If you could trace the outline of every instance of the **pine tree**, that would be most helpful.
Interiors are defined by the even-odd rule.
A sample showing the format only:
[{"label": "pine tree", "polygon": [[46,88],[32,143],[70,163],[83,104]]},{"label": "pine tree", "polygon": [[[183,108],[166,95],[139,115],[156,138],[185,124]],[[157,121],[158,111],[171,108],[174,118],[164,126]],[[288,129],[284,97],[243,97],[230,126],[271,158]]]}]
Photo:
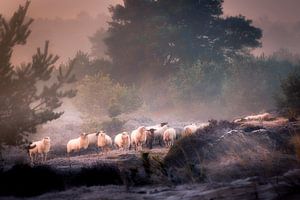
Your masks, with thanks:
[{"label": "pine tree", "polygon": [[59,57],[53,55],[48,52],[49,43],[47,40],[43,49],[38,48],[36,54],[32,56],[32,62],[25,64],[21,64],[21,66],[14,66],[11,62],[13,48],[17,45],[24,45],[31,32],[29,27],[34,20],[26,18],[26,14],[30,3],[27,1],[24,6],[19,6],[18,10],[13,15],[8,21],[0,14],[0,147],[4,145],[19,145],[25,142],[28,134],[36,132],[36,126],[58,118],[64,113],[54,111],[62,105],[62,98],[67,97],[75,97],[76,91],[71,89],[67,90],[63,90],[65,85],[75,81],[75,76],[70,73],[76,60],[71,60],[68,67],[64,73],[61,67],[57,76],[57,80],[52,80],[54,65]]}]

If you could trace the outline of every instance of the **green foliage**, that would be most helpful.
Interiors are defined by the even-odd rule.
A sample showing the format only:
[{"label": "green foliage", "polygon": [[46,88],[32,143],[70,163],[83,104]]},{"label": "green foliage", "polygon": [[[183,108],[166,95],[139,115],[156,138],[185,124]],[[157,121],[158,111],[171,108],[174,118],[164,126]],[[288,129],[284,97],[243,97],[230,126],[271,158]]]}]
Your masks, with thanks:
[{"label": "green foliage", "polygon": [[73,73],[76,75],[77,80],[81,80],[87,75],[92,76],[96,74],[101,73],[109,74],[110,72],[111,65],[110,61],[103,59],[92,59],[87,53],[80,51],[78,51],[75,56],[76,62],[74,65]]},{"label": "green foliage", "polygon": [[275,102],[273,98],[274,94],[280,89],[280,80],[288,75],[292,71],[298,67],[291,63],[284,60],[280,61],[271,56],[272,57],[261,57],[257,58],[253,57],[244,58],[240,60],[236,60],[229,68],[228,75],[224,83],[222,96],[224,103],[230,107],[230,111],[235,113],[240,112],[240,114],[245,113],[261,112],[262,110],[273,109],[275,106]]},{"label": "green foliage", "polygon": [[271,109],[275,107],[275,103],[273,97],[276,92],[280,89],[280,80],[288,75],[292,71],[299,67],[285,60],[280,60],[273,56],[267,57],[262,57],[244,56],[235,59],[230,63],[215,63],[211,62],[207,63],[203,62],[199,62],[189,67],[187,66],[181,67],[179,71],[172,76],[169,83],[171,88],[174,88],[173,92],[175,93],[174,98],[177,102],[202,103],[212,107],[218,107],[219,112],[227,114],[232,117],[236,114],[241,115]]},{"label": "green foliage", "polygon": [[80,127],[82,132],[93,133],[99,131],[102,127],[101,128],[99,119],[90,117],[87,117],[83,119],[83,122]]},{"label": "green foliage", "polygon": [[213,63],[205,63],[199,62],[191,66],[190,68],[186,67],[181,67],[177,73],[172,77],[170,83],[175,87],[180,99],[184,101],[210,101],[217,98],[221,94],[222,90],[222,83],[224,82],[226,65],[225,67],[219,64]]},{"label": "green foliage", "polygon": [[93,36],[89,37],[90,43],[91,41],[92,47],[91,52],[92,56],[99,58],[100,56],[105,54],[106,47],[104,42],[104,38],[108,37],[107,36],[107,31],[102,28],[98,30],[97,30],[95,34]]},{"label": "green foliage", "polygon": [[[110,8],[112,15],[112,20],[109,24],[108,37],[104,40],[107,47],[107,53],[111,58],[113,63],[112,76],[120,81],[139,83],[143,82],[145,77],[158,78],[164,78],[168,75],[173,73],[180,65],[185,66],[191,66],[199,60],[207,62],[214,61],[224,61],[239,55],[247,53],[249,49],[260,46],[260,40],[262,33],[260,29],[252,26],[252,21],[247,19],[243,16],[229,17],[224,18],[222,8],[223,0],[191,0],[187,1],[179,0],[124,0],[124,5],[117,5]],[[95,40],[91,42],[98,43]]]},{"label": "green foliage", "polygon": [[101,125],[102,129],[109,133],[113,133],[116,134],[122,131],[123,131],[123,125],[127,122],[123,120],[119,120],[118,118],[114,118],[114,116],[111,120],[105,121],[101,123]]},{"label": "green foliage", "polygon": [[281,82],[281,92],[280,96],[277,97],[277,105],[280,111],[284,114],[290,119],[294,119],[298,117],[300,114],[300,73],[295,73],[292,73],[285,79]]},{"label": "green foliage", "polygon": [[109,106],[108,110],[108,114],[110,118],[111,117],[112,118],[117,116],[121,114],[122,113],[121,106],[119,104],[113,103],[113,104]]},{"label": "green foliage", "polygon": [[108,114],[113,117],[118,115],[122,113],[128,113],[134,111],[139,108],[142,104],[142,99],[138,96],[137,91],[134,87],[130,87],[113,82],[109,76],[110,75],[99,74],[92,76],[87,76],[80,81],[78,85],[78,94],[75,99],[75,104],[80,111],[86,114],[93,116],[98,117],[104,114]]},{"label": "green foliage", "polygon": [[0,14],[0,103],[0,144],[15,145],[24,142],[24,138],[27,134],[36,132],[36,126],[58,118],[64,113],[55,111],[62,103],[61,99],[65,97],[74,97],[77,91],[73,90],[62,91],[64,86],[75,81],[75,77],[71,73],[75,60],[71,60],[65,74],[60,67],[57,73],[57,80],[51,83],[47,83],[52,76],[52,72],[55,67],[54,65],[59,57],[48,53],[49,42],[47,41],[43,50],[38,48],[36,54],[32,56],[32,62],[16,67],[12,65],[10,60],[12,55],[13,49],[16,45],[24,45],[30,33],[29,26],[32,22],[32,19],[26,20],[26,13],[29,6],[29,0],[25,5],[20,7],[9,20],[4,19]]}]

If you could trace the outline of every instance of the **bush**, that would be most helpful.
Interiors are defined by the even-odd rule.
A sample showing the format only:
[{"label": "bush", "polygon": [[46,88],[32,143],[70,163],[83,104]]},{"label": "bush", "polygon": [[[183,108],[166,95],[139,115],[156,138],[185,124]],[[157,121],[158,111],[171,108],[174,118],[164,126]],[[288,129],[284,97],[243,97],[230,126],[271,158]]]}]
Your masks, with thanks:
[{"label": "bush", "polygon": [[98,74],[93,76],[85,76],[80,82],[78,86],[78,93],[76,98],[74,99],[76,107],[83,113],[87,114],[90,117],[100,117],[104,114],[113,114],[113,117],[121,113],[129,113],[138,109],[142,105],[143,101],[138,95],[137,90],[133,86],[131,87],[117,83],[112,80],[109,75]]},{"label": "bush", "polygon": [[220,181],[231,181],[238,178],[245,178],[251,176],[274,176],[293,168],[298,164],[294,158],[295,150],[290,141],[293,135],[289,129],[285,127],[274,130],[256,130],[249,132],[245,132],[242,127],[227,121],[219,121],[211,120],[209,126],[203,129],[198,129],[194,135],[182,138],[174,144],[164,159],[164,163],[167,167],[168,171],[172,171],[174,182],[196,182],[205,180]]},{"label": "bush", "polygon": [[291,142],[293,145],[296,155],[298,162],[300,162],[300,133],[297,134],[291,138]]},{"label": "bush", "polygon": [[57,191],[64,190],[64,182],[61,176],[54,171],[54,170],[49,167],[42,166],[32,167],[28,165],[15,165],[13,168],[5,172],[0,172],[0,185],[1,189],[0,192],[0,196],[6,196],[10,195],[21,196],[33,196],[41,194],[46,192],[53,191]]},{"label": "bush", "polygon": [[19,164],[6,171],[0,170],[0,196],[10,196],[12,195],[20,197],[27,197],[40,195],[47,192],[56,191],[62,191],[71,187],[76,187],[84,185],[86,186],[103,185],[120,185],[124,183],[121,176],[120,171],[117,166],[113,165],[105,164],[97,164],[93,166],[69,171],[60,170],[46,166],[38,166],[32,167],[28,165]]},{"label": "bush", "polygon": [[121,178],[119,169],[115,166],[103,164],[98,164],[100,165],[91,166],[93,167],[82,168],[79,173],[72,174],[72,175],[68,181],[70,181],[69,185],[75,186],[79,186],[86,185],[84,186],[105,185],[120,185],[122,184],[122,180]]},{"label": "bush", "polygon": [[277,106],[281,113],[287,116],[290,120],[294,120],[299,116],[300,112],[300,73],[292,73],[285,79],[281,82],[281,94],[278,95],[276,101],[277,99]]},{"label": "bush", "polygon": [[117,133],[122,131],[123,129],[123,125],[127,122],[123,120],[119,120],[118,118],[112,118],[111,120],[102,122],[101,127],[102,125],[102,130],[103,128],[106,132],[113,133]]},{"label": "bush", "polygon": [[108,113],[109,117],[113,118],[121,114],[122,113],[121,106],[119,104],[113,103],[113,104],[109,106],[108,111]]}]

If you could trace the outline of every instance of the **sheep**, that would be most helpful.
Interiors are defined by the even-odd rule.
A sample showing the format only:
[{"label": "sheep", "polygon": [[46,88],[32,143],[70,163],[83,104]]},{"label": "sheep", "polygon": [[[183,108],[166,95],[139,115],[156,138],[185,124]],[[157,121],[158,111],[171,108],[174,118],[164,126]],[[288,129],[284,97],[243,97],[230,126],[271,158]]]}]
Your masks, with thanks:
[{"label": "sheep", "polygon": [[88,136],[89,135],[85,133],[81,133],[79,138],[78,136],[78,138],[69,140],[69,142],[67,144],[67,152],[68,154],[72,152],[72,151],[76,151],[75,152],[80,150],[81,149],[87,149],[89,144]]},{"label": "sheep", "polygon": [[163,135],[164,131],[168,128],[168,122],[164,122],[157,125],[145,127],[148,129],[146,130],[155,129],[154,132],[154,142],[158,142],[160,146],[163,146]]},{"label": "sheep", "polygon": [[146,146],[150,149],[152,149],[153,145],[153,142],[155,138],[154,133],[156,129],[152,128],[151,128],[148,130],[147,131]]},{"label": "sheep", "polygon": [[256,115],[251,115],[244,118],[245,120],[254,121],[259,121],[270,120],[272,118],[270,113],[264,113]]},{"label": "sheep", "polygon": [[51,143],[50,137],[46,137],[41,140],[31,143],[28,147],[28,153],[32,164],[34,160],[33,157],[34,156],[36,160],[36,156],[39,154],[43,155],[42,156],[42,161],[46,161],[47,157],[47,153],[50,151]]},{"label": "sheep", "polygon": [[97,146],[100,147],[107,153],[109,149],[112,145],[112,141],[111,137],[106,134],[105,132],[101,131],[96,134],[98,138],[97,139]]},{"label": "sheep", "polygon": [[174,142],[174,141],[176,138],[176,130],[173,128],[168,128],[168,129],[164,131],[163,136],[163,141],[165,142],[166,146],[166,147],[170,147],[173,146]]},{"label": "sheep", "polygon": [[142,146],[146,141],[147,131],[145,127],[143,126],[141,126],[136,129],[132,131],[131,136],[131,143],[133,147],[134,145],[135,150],[140,150],[138,149],[142,150]]},{"label": "sheep", "polygon": [[127,132],[123,132],[118,134],[117,134],[114,139],[114,143],[115,145],[118,149],[129,150],[130,146],[130,137],[128,133]]},{"label": "sheep", "polygon": [[92,133],[88,134],[89,146],[97,146],[98,136],[97,137],[97,132]]},{"label": "sheep", "polygon": [[196,131],[198,128],[196,124],[194,122],[193,124],[187,125],[184,127],[184,131],[183,136],[189,136],[196,132]]},{"label": "sheep", "polygon": [[176,140],[180,139],[184,134],[184,129],[181,127],[178,127],[174,128],[176,132]]},{"label": "sheep", "polygon": [[267,113],[264,113],[256,115],[250,115],[243,118],[236,119],[232,122],[236,123],[240,123],[246,121],[264,121],[273,119],[272,115],[271,114],[266,112]]}]

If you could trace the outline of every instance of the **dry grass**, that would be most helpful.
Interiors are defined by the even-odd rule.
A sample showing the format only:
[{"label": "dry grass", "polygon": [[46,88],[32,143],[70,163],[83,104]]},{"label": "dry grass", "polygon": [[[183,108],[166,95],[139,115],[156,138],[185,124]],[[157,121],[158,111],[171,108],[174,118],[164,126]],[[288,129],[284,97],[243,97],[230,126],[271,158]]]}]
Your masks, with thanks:
[{"label": "dry grass", "polygon": [[299,163],[300,161],[300,135],[299,131],[296,135],[291,138],[291,142],[294,148],[297,160],[298,160]]},{"label": "dry grass", "polygon": [[184,138],[177,142],[175,146],[171,149],[166,157],[165,162],[173,171],[180,178],[179,182],[196,182],[200,180],[211,181],[230,181],[235,179],[244,178],[251,176],[267,177],[276,176],[285,172],[298,166],[295,157],[295,150],[299,157],[300,149],[300,137],[293,139],[294,148],[291,144],[290,140],[293,135],[288,126],[281,126],[285,123],[280,119],[276,120],[280,123],[276,124],[274,121],[262,126],[256,123],[246,124],[235,126],[229,123],[212,121],[208,128],[199,131],[193,136]]}]

